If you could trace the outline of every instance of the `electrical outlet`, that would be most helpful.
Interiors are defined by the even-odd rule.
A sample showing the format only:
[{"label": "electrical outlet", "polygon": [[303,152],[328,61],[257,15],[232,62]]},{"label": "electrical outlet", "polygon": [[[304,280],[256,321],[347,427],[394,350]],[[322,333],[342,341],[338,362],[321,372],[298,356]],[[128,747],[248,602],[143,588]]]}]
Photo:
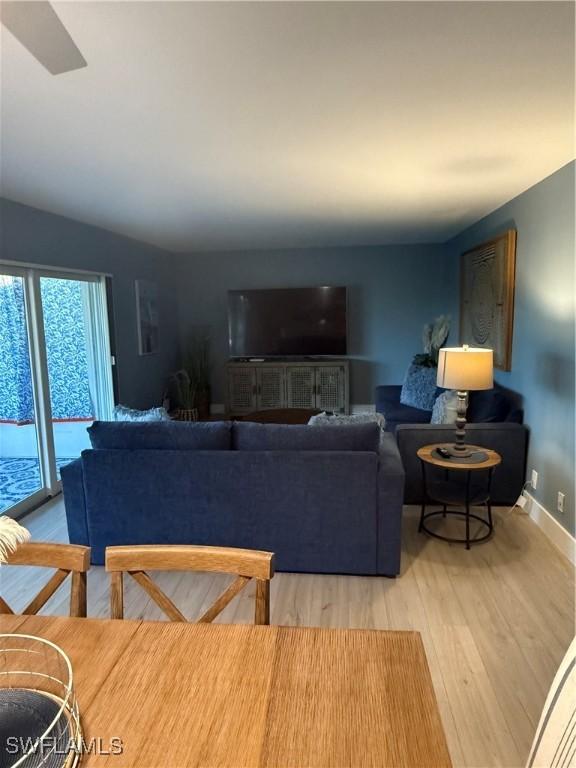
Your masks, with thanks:
[{"label": "electrical outlet", "polygon": [[564,508],[565,494],[561,492],[558,492],[557,497],[557,511],[562,514],[564,513]]},{"label": "electrical outlet", "polygon": [[531,485],[534,490],[537,488],[538,480],[538,473],[537,471],[533,469],[531,475]]}]

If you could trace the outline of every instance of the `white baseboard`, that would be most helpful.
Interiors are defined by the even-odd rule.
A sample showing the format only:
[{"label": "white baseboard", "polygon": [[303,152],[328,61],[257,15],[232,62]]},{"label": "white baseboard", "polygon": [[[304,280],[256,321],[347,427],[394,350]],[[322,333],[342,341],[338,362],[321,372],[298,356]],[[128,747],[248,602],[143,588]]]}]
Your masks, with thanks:
[{"label": "white baseboard", "polygon": [[541,529],[548,538],[572,564],[576,565],[576,540],[551,514],[548,510],[544,507],[529,493],[525,491],[524,494],[528,500],[526,510],[531,518]]}]

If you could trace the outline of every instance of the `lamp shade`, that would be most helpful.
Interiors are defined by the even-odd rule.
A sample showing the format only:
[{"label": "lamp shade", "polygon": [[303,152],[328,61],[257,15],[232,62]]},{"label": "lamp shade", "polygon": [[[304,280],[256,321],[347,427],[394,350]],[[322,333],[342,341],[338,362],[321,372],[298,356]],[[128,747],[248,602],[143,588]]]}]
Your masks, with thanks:
[{"label": "lamp shade", "polygon": [[493,388],[493,349],[473,348],[465,346],[457,348],[443,348],[439,350],[439,354],[437,378],[437,386],[448,389],[465,391],[474,390],[484,390]]}]

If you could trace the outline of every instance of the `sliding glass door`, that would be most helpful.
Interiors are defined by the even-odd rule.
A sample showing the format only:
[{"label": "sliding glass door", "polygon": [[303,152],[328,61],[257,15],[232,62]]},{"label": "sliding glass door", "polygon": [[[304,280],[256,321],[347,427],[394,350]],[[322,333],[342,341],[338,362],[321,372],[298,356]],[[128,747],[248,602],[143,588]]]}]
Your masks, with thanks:
[{"label": "sliding glass door", "polygon": [[109,419],[112,406],[110,379],[110,354],[106,344],[107,335],[102,333],[101,286],[100,281],[40,275],[40,287],[49,392],[57,476],[62,466],[80,455],[81,451],[90,446],[86,429],[96,418]]},{"label": "sliding glass door", "polygon": [[86,430],[95,418],[111,419],[113,400],[110,347],[106,305],[105,277],[34,269],[7,269],[0,279],[0,381],[9,385],[0,387],[0,510],[17,515],[60,490],[60,468],[78,456],[89,444]]},{"label": "sliding glass door", "polygon": [[18,507],[27,500],[40,501],[43,495],[42,491],[45,486],[37,425],[35,395],[32,383],[31,347],[25,296],[25,281],[21,275],[0,274],[0,514],[10,508]]}]

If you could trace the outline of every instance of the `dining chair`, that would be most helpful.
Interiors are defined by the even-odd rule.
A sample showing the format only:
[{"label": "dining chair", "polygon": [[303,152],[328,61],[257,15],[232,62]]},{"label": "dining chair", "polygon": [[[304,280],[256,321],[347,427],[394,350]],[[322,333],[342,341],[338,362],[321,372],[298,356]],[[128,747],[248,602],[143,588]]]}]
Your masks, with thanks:
[{"label": "dining chair", "polygon": [[152,599],[172,621],[189,621],[150,577],[146,571],[180,571],[215,572],[235,574],[236,578],[215,601],[196,621],[200,623],[211,623],[252,578],[256,580],[255,624],[270,624],[270,581],[274,573],[274,555],[270,552],[237,548],[187,545],[137,545],[133,546],[112,546],[106,548],[106,569],[111,575],[111,618],[123,619],[123,574],[127,573],[145,590]]},{"label": "dining chair", "polygon": [[573,639],[557,671],[547,696],[525,768],[570,768],[576,765],[576,639]]},{"label": "dining chair", "polygon": [[[35,614],[43,607],[69,575],[71,575],[70,617],[87,617],[87,600],[86,595],[87,573],[90,567],[90,547],[69,544],[46,542],[27,542],[19,545],[17,549],[8,556],[7,561],[2,567],[9,566],[33,566],[56,569],[55,573],[36,595],[20,613],[31,615]],[[16,613],[0,595],[0,614],[11,614]]]}]

